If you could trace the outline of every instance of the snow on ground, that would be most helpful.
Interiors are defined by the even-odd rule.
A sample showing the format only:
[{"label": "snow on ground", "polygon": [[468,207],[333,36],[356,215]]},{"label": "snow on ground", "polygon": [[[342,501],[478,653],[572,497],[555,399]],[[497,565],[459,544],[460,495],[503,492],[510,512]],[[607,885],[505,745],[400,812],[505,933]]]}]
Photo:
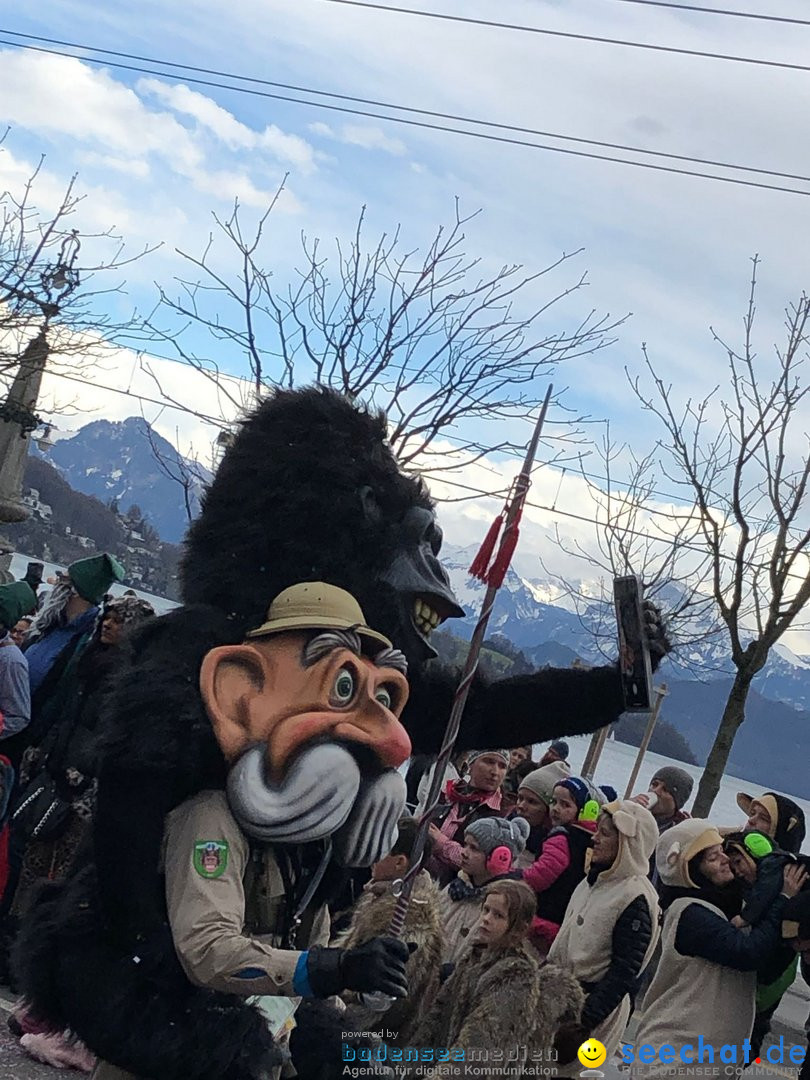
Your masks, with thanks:
[{"label": "snow on ground", "polygon": [[[176,602],[135,588],[137,596],[151,603],[157,614],[164,614],[177,606]],[[11,560],[10,571],[15,579],[19,579],[23,577],[30,561],[43,561],[30,556],[14,553]],[[63,566],[47,562],[43,562],[44,568],[43,577],[44,581],[67,568]],[[129,586],[114,584],[109,591],[114,596],[122,596]],[[88,552],[89,557],[99,552]]]},{"label": "snow on ground", "polygon": [[[607,740],[593,779],[598,783],[608,783],[616,788],[620,796],[624,797],[625,787],[637,755],[637,748],[614,740]],[[766,790],[760,783],[725,775],[710,815],[712,821],[721,825],[742,824],[743,816],[736,804],[735,797],[737,792],[744,792],[756,795]],[[695,777],[694,796],[702,771],[702,766],[692,766],[648,751],[643,761],[633,793],[646,791],[650,779],[659,767],[666,764],[676,764]],[[580,736],[567,739],[570,750],[569,761],[574,774],[581,766],[590,742],[590,736]],[[810,777],[807,789],[801,792],[778,792],[787,795],[799,804],[810,822]],[[535,760],[539,760],[546,747],[536,746],[534,754]],[[685,808],[690,809],[692,799]]]}]

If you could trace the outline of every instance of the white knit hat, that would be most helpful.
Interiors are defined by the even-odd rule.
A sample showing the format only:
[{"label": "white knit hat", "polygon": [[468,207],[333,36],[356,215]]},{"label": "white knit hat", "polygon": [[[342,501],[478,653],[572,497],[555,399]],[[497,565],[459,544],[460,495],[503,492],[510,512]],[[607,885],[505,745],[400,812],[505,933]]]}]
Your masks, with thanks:
[{"label": "white knit hat", "polygon": [[690,818],[668,829],[662,833],[657,844],[655,853],[656,869],[663,884],[673,886],[698,887],[689,875],[689,861],[708,848],[722,843],[722,838],[716,827],[704,819]]},{"label": "white knit hat", "polygon": [[520,781],[518,790],[525,788],[531,791],[547,805],[551,804],[554,786],[562,780],[567,779],[570,775],[570,768],[566,761],[555,761],[530,772]]}]

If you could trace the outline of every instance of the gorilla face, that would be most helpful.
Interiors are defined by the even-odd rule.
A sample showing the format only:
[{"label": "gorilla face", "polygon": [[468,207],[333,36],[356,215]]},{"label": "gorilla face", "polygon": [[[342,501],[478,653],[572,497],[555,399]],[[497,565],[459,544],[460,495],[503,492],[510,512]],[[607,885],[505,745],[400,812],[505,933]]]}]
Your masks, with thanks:
[{"label": "gorilla face", "polygon": [[[427,661],[437,653],[429,641],[430,634],[446,619],[465,615],[451,588],[447,574],[438,558],[442,542],[442,532],[436,521],[434,511],[423,507],[412,507],[405,515],[398,530],[400,542],[393,559],[380,575],[376,599],[372,599],[370,619],[378,618],[376,625],[386,625],[386,633],[408,657]],[[363,501],[364,513],[368,514],[371,494],[367,494]]]},{"label": "gorilla face", "polygon": [[367,411],[324,387],[276,392],[244,423],[205,496],[201,515],[189,529],[182,568],[183,601],[208,604],[228,614],[243,631],[259,625],[272,599],[288,586],[305,581],[324,581],[344,588],[358,600],[370,624],[387,635],[414,665],[436,654],[427,640],[432,630],[446,618],[463,616],[438,557],[442,539],[431,500],[421,480],[401,471],[388,444],[385,417]]}]

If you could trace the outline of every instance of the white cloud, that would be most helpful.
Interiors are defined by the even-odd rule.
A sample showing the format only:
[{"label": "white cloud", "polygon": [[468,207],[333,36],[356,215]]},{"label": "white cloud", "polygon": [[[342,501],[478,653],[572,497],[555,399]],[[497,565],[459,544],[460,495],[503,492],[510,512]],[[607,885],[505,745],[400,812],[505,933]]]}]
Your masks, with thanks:
[{"label": "white cloud", "polygon": [[407,152],[407,148],[401,140],[387,135],[380,127],[357,124],[345,124],[334,127],[322,122],[316,122],[308,125],[310,131],[323,137],[348,145],[368,150],[379,150],[395,156],[402,156]]},{"label": "white cloud", "polygon": [[81,164],[119,172],[140,179],[148,177],[150,173],[150,166],[147,161],[139,158],[123,158],[108,154],[104,154],[93,151],[79,151],[77,155],[77,161]]},{"label": "white cloud", "polygon": [[306,174],[315,168],[313,148],[303,139],[296,135],[290,135],[274,125],[268,125],[261,131],[256,131],[237,120],[235,116],[208,97],[182,84],[171,84],[155,79],[141,79],[137,85],[139,91],[159,99],[174,111],[191,117],[232,149],[265,149],[280,160],[300,169]]},{"label": "white cloud", "polygon": [[[55,139],[71,139],[77,163],[102,172],[126,173],[134,180],[142,180],[150,174],[150,161],[158,160],[171,173],[190,181],[198,192],[229,204],[236,198],[251,207],[264,208],[271,202],[283,175],[280,170],[267,185],[269,163],[253,156],[233,158],[235,168],[222,168],[222,153],[212,154],[199,133],[188,130],[171,112],[149,108],[134,90],[117,81],[108,71],[94,69],[76,59],[3,50],[0,66],[0,121]],[[152,80],[144,80],[144,92],[160,88],[162,98],[182,114],[193,116],[199,124],[235,149],[265,150],[273,160],[294,161],[304,172],[312,170],[313,152],[305,141],[271,126],[254,133],[211,100],[183,86],[164,86]],[[133,221],[143,210],[134,199],[127,213],[119,209],[114,224],[128,232],[133,230]],[[281,212],[297,211],[299,204],[289,189],[278,205]],[[250,174],[254,167],[264,183],[260,183]]]}]

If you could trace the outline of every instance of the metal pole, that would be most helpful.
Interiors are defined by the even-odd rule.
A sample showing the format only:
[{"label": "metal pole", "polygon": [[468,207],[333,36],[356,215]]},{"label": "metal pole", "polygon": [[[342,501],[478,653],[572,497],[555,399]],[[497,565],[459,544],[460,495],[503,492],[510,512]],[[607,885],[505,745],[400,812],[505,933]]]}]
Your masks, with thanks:
[{"label": "metal pole", "polygon": [[585,778],[592,780],[612,725],[608,725],[594,732],[583,764],[581,775]]},{"label": "metal pole", "polygon": [[642,762],[646,753],[654,731],[664,697],[669,693],[665,683],[655,689],[655,700],[639,748],[633,768],[626,787],[624,798],[629,798],[635,785]]},{"label": "metal pole", "polygon": [[[393,936],[399,936],[402,932],[415,879],[422,865],[430,822],[438,806],[445,769],[453,753],[469,691],[478,666],[480,654],[488,623],[500,584],[491,582],[487,588],[478,621],[474,631],[442,744],[436,761],[426,802],[426,808],[420,820],[411,856],[411,866],[404,878],[389,930]],[[514,494],[507,510],[501,542],[501,550],[516,527],[530,484],[530,475],[553,388],[549,386],[530,442],[522,469],[515,484]]]}]

